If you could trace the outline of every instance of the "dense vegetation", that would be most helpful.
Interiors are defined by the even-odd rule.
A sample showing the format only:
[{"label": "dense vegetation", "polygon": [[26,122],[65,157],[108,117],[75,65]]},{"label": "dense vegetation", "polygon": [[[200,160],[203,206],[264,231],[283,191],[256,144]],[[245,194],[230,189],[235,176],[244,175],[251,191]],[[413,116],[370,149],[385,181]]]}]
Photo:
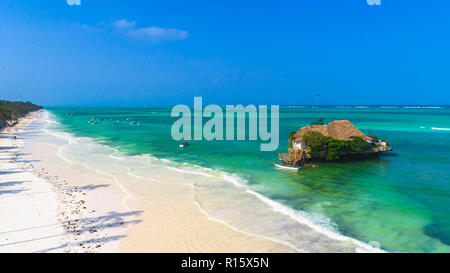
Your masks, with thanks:
[{"label": "dense vegetation", "polygon": [[352,139],[348,141],[335,139],[330,137],[325,136],[319,132],[313,131],[309,131],[302,136],[310,150],[309,154],[313,157],[318,157],[325,156],[326,160],[333,161],[338,160],[343,154],[354,153],[360,153],[372,150],[372,145],[368,143],[362,138],[358,136],[353,137]]},{"label": "dense vegetation", "polygon": [[295,138],[295,136],[296,132],[294,131],[295,132],[291,132],[288,138],[289,142],[289,148],[292,148],[293,146],[292,142]]},{"label": "dense vegetation", "polygon": [[[326,123],[324,122],[324,118],[320,118],[312,122],[311,123],[310,125],[312,126],[319,125],[325,125]],[[289,142],[289,148],[292,148],[293,146],[292,142],[295,138],[296,131],[292,132],[291,132],[288,138]]]},{"label": "dense vegetation", "polygon": [[16,122],[20,118],[24,116],[33,111],[36,111],[42,108],[42,107],[36,105],[29,102],[15,102],[0,100],[0,128],[8,124]]}]

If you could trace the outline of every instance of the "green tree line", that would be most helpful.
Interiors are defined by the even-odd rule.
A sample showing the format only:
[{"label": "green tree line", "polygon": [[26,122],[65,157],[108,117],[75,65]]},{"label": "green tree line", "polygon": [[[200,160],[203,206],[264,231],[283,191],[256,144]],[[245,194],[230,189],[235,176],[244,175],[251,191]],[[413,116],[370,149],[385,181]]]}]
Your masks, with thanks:
[{"label": "green tree line", "polygon": [[12,122],[12,123],[16,122],[20,118],[25,116],[29,113],[40,109],[43,107],[30,103],[32,102],[15,102],[3,100],[0,100],[0,128],[1,128]]}]

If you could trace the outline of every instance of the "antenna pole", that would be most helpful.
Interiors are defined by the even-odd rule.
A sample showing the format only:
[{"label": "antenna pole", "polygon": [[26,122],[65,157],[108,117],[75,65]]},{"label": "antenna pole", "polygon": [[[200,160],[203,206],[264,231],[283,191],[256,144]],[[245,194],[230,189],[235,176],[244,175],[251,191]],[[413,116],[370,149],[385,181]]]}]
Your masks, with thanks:
[{"label": "antenna pole", "polygon": [[317,118],[318,106],[318,102],[320,95],[318,92],[316,95],[316,105],[315,118]]}]

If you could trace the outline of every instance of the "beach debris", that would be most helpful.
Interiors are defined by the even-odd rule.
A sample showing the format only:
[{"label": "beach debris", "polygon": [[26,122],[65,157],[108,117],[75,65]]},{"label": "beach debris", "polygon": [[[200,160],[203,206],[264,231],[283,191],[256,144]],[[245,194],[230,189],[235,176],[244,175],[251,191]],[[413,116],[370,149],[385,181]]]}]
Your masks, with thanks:
[{"label": "beach debris", "polygon": [[93,117],[87,122],[93,125],[97,125],[98,124],[105,119],[102,118]]}]

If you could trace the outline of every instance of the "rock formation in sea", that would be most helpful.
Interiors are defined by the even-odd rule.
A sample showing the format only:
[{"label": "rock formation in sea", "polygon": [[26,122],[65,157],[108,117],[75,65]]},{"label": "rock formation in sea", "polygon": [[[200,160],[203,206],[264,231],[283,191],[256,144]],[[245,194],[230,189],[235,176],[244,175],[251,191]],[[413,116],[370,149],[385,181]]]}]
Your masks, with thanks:
[{"label": "rock formation in sea", "polygon": [[300,128],[297,132],[290,133],[289,142],[289,149],[288,153],[280,154],[279,159],[287,165],[302,165],[309,162],[328,161],[336,161],[346,159],[352,159],[365,157],[379,154],[384,152],[393,151],[386,140],[381,140],[374,136],[368,136],[363,133],[347,120],[338,120],[325,125],[312,125]]}]

